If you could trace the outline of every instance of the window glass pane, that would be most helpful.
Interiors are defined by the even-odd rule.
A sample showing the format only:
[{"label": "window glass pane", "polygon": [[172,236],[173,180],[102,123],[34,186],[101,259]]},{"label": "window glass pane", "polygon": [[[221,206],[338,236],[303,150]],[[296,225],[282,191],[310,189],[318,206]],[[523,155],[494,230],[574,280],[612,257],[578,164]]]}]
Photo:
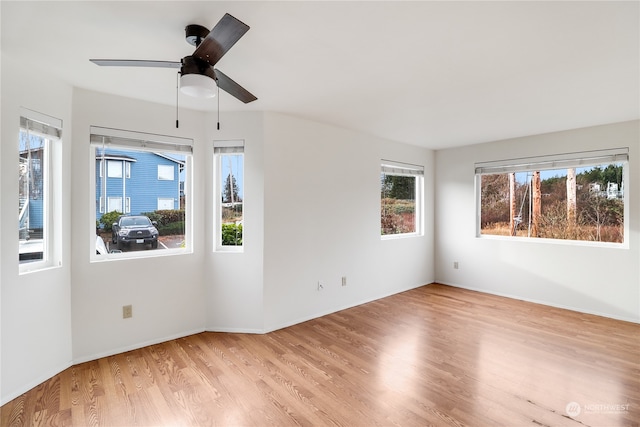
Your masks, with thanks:
[{"label": "window glass pane", "polygon": [[174,176],[175,170],[174,166],[170,165],[158,165],[158,180],[174,180]]},{"label": "window glass pane", "polygon": [[19,262],[23,263],[46,260],[46,241],[48,232],[47,221],[48,211],[47,188],[49,171],[47,161],[49,154],[49,140],[42,136],[32,133],[25,129],[21,129],[19,134],[18,213],[19,237]]},{"label": "window glass pane", "polygon": [[244,185],[243,165],[244,157],[242,153],[232,153],[230,154],[219,154],[219,175],[218,177],[220,185],[218,200],[221,200],[220,211],[220,240],[219,244],[222,246],[234,246],[238,247],[243,245],[243,219]]},{"label": "window glass pane", "polygon": [[157,209],[160,210],[165,210],[174,209],[174,199],[172,198],[158,198]]},{"label": "window glass pane", "polygon": [[122,197],[109,197],[108,200],[108,212],[116,211],[120,212],[124,212],[122,208]]},{"label": "window glass pane", "polygon": [[386,235],[417,233],[417,222],[416,185],[418,176],[398,175],[387,173],[382,173],[380,178],[381,188],[381,234]]},{"label": "window glass pane", "polygon": [[[186,249],[186,222],[185,207],[188,193],[184,192],[189,154],[157,151],[137,150],[127,146],[94,144],[96,161],[95,185],[96,205],[95,217],[98,237],[96,244],[96,253],[101,254],[141,251],[164,251],[168,249],[181,250]],[[100,174],[100,164],[105,159],[111,159],[107,163],[119,163],[120,176],[113,176],[110,172],[105,179]],[[106,212],[101,212],[100,206],[106,206]]]},{"label": "window glass pane", "polygon": [[626,162],[604,164],[593,166],[535,171],[503,173],[480,175],[480,235],[495,235],[622,243],[624,239],[625,172]]},{"label": "window glass pane", "polygon": [[122,161],[109,160],[107,163],[108,167],[108,177],[111,178],[122,178]]}]

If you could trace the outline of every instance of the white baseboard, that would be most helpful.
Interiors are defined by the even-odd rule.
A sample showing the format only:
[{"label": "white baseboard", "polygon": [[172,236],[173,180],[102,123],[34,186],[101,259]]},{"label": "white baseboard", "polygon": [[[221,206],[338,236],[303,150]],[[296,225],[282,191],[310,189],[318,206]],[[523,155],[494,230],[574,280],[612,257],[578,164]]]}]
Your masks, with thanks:
[{"label": "white baseboard", "polygon": [[95,360],[138,349],[152,345],[158,344],[169,341],[200,333],[205,331],[204,327],[180,333],[147,341],[146,341],[115,349],[104,352],[94,354],[75,358],[73,362],[73,365]]},{"label": "white baseboard", "polygon": [[56,375],[73,366],[73,362],[69,362],[59,366],[29,382],[25,384],[18,389],[10,392],[0,398],[0,406],[4,405],[41,384],[46,381],[50,379]]},{"label": "white baseboard", "polygon": [[609,313],[604,313],[595,311],[585,310],[584,309],[566,305],[553,303],[552,302],[523,297],[518,295],[499,292],[495,292],[480,288],[450,283],[442,281],[437,281],[436,283],[483,293],[499,296],[507,298],[520,300],[524,301],[548,306],[572,311],[587,314],[619,320],[638,324],[640,323],[640,319],[622,316],[613,315]]},{"label": "white baseboard", "polygon": [[300,318],[290,321],[286,321],[276,325],[265,327],[264,333],[275,331],[281,329],[331,314],[381,299],[397,294],[428,285],[429,284],[420,284],[396,290],[376,296],[364,299],[351,304],[341,306]]}]

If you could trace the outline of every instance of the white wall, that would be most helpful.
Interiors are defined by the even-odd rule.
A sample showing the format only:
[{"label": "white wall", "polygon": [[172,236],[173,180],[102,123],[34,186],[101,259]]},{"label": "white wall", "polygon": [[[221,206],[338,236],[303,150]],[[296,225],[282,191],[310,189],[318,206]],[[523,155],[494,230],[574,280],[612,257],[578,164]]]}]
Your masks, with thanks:
[{"label": "white wall", "polygon": [[[636,322],[640,322],[640,186],[640,121],[621,123],[520,138],[440,151],[436,152],[436,281],[443,283],[482,291]],[[554,243],[475,237],[474,163],[479,162],[542,155],[576,152],[629,146],[629,181],[625,183],[629,196],[629,248],[607,248],[565,243]],[[453,261],[459,261],[459,270],[453,270]]]},{"label": "white wall", "polygon": [[[72,87],[50,78],[39,70],[30,70],[14,62],[4,54],[2,61],[1,161],[1,192],[2,197],[0,229],[4,238],[0,242],[0,279],[2,298],[0,308],[1,325],[0,342],[1,371],[0,394],[0,403],[4,403],[69,366],[72,362],[71,341],[70,270],[71,264],[69,230],[70,219],[71,139]],[[54,197],[54,203],[59,204],[61,217],[57,219],[58,231],[62,230],[62,235],[55,235],[62,240],[62,265],[29,274],[19,274],[18,253],[17,195],[18,189],[16,162],[18,155],[18,144],[20,106],[63,120],[63,130],[62,170],[58,177],[61,181],[61,193]]]},{"label": "white wall", "polygon": [[[265,331],[273,330],[391,294],[430,283],[434,280],[433,255],[433,152],[427,149],[395,143],[322,124],[274,113],[266,113],[265,118],[264,172],[264,289]],[[380,162],[382,158],[425,165],[427,226],[424,237],[380,241]],[[347,287],[341,287],[341,276],[347,276]],[[317,281],[323,281],[323,291],[317,290]]]},{"label": "white wall", "polygon": [[213,236],[214,200],[210,197],[205,208],[207,221],[204,227],[207,244],[205,248],[204,283],[207,290],[207,329],[213,331],[238,332],[263,332],[263,265],[264,205],[263,136],[264,130],[262,113],[224,113],[221,118],[221,129],[217,131],[213,117],[207,120],[207,146],[205,153],[207,171],[206,186],[206,194],[214,194],[212,177],[213,161],[213,140],[244,140],[245,147],[244,162],[244,185],[243,252],[214,252]]},{"label": "white wall", "polygon": [[[175,129],[175,108],[78,89],[74,89],[73,101],[74,113],[72,162],[73,166],[72,203],[71,255],[73,260],[72,273],[73,354],[75,362],[88,360],[157,342],[205,330],[205,289],[202,276],[206,236],[203,232],[205,199],[204,186],[207,166],[203,153],[206,149],[204,134],[205,114],[186,110],[180,112],[180,129]],[[96,203],[91,197],[89,130],[91,125],[194,139],[193,213],[193,254],[112,261],[90,262],[90,232],[95,226],[95,218],[90,217],[89,207]],[[122,305],[133,304],[133,319],[122,319]]]}]

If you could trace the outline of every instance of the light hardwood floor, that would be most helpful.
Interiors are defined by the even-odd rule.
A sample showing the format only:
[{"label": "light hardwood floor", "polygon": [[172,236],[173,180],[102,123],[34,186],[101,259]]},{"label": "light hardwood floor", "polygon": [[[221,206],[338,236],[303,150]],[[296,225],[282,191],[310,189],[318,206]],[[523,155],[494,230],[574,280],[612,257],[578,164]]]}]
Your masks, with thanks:
[{"label": "light hardwood floor", "polygon": [[292,426],[500,426],[638,426],[640,415],[640,325],[434,284],[263,335],[204,333],[74,366],[0,408],[1,426],[63,425],[88,426],[211,426]]}]

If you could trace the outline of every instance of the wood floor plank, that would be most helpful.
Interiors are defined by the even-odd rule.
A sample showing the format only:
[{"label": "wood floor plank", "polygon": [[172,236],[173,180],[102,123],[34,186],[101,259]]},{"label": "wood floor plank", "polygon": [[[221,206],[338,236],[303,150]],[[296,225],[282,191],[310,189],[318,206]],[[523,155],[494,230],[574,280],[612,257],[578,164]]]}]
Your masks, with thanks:
[{"label": "wood floor plank", "polygon": [[[248,334],[203,333],[74,366],[0,408],[0,426],[377,426],[568,426],[638,426],[640,415],[640,325],[434,284],[262,335]],[[581,413],[566,413],[573,401]]]}]

